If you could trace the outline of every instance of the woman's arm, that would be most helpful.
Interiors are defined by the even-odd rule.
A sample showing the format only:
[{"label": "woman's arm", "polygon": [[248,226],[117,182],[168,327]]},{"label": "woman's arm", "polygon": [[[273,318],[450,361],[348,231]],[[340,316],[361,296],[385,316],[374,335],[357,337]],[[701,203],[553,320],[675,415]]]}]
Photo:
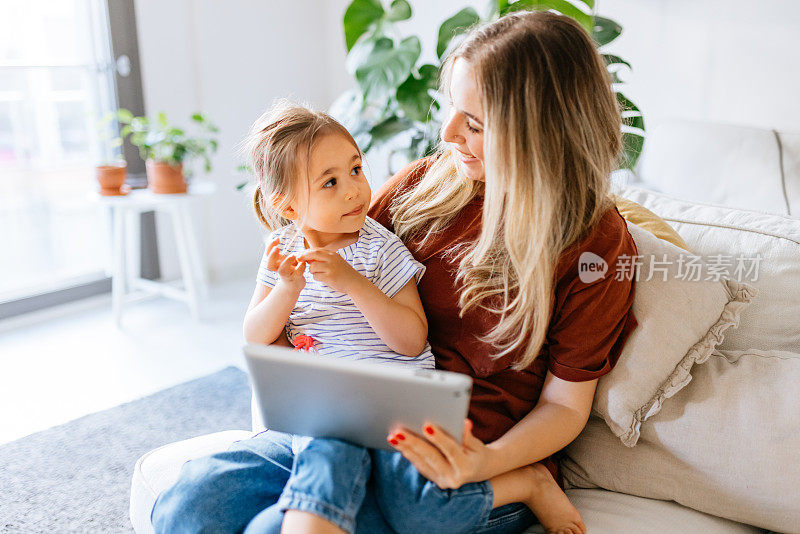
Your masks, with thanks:
[{"label": "woman's arm", "polygon": [[578,436],[585,426],[589,417],[598,379],[581,382],[570,382],[558,378],[548,371],[539,400],[534,408],[521,420],[500,438],[488,444],[487,448],[491,451],[487,468],[492,476],[510,471],[516,468],[537,462],[564,448]]},{"label": "woman's arm", "polygon": [[389,442],[407,458],[421,474],[442,488],[457,488],[466,483],[487,480],[495,476],[541,460],[560,450],[572,441],[581,431],[588,420],[598,379],[581,382],[571,382],[560,379],[548,372],[539,400],[531,412],[499,439],[487,445],[471,435],[471,424],[466,424],[462,444],[456,441],[437,425],[426,425],[420,436],[403,428],[387,437]]}]

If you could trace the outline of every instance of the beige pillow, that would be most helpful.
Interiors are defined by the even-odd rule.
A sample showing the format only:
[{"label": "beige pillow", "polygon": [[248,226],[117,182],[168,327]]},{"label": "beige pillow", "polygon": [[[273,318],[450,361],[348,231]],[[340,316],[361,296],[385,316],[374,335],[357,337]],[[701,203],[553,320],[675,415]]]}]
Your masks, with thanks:
[{"label": "beige pillow", "polygon": [[660,239],[671,243],[685,250],[690,251],[689,247],[682,238],[670,225],[657,215],[648,209],[637,203],[624,197],[610,194],[611,199],[613,200],[620,214],[627,220],[648,231]]},{"label": "beige pillow", "polygon": [[800,532],[800,404],[797,393],[800,388],[800,353],[772,350],[722,351],[716,349],[705,364],[694,367],[692,381],[643,426],[638,444],[631,449],[622,445],[601,420],[593,416],[579,437],[567,447],[561,462],[564,478],[573,487],[600,487],[613,491],[654,499],[673,500],[685,506],[707,513],[779,532]]},{"label": "beige pillow", "polygon": [[679,261],[689,261],[694,257],[672,244],[657,238],[628,220],[627,225],[637,247],[640,260],[635,286],[633,312],[639,324],[629,337],[613,370],[599,379],[592,410],[601,416],[626,446],[633,447],[638,440],[641,423],[658,413],[666,399],[674,395],[691,380],[690,371],[694,364],[704,362],[723,339],[725,331],[738,324],[739,315],[755,294],[753,287],[731,280],[716,280],[701,262],[697,272],[682,280]]}]

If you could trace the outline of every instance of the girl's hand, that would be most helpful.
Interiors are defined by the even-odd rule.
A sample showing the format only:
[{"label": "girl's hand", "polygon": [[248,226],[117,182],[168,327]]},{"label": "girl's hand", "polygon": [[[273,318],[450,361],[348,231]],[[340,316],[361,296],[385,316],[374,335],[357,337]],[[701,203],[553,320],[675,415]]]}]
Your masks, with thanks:
[{"label": "girl's hand", "polygon": [[306,263],[297,259],[295,256],[285,256],[280,252],[279,239],[275,238],[267,247],[267,268],[278,273],[283,283],[298,290],[302,290],[305,286],[306,282],[303,274],[305,269]]},{"label": "girl's hand", "polygon": [[386,440],[415,466],[419,473],[442,489],[456,489],[467,483],[488,480],[493,475],[490,471],[491,451],[485,444],[472,435],[472,421],[465,419],[463,443],[459,444],[456,440],[440,427],[432,424],[425,424],[421,436],[403,429],[389,435]]},{"label": "girl's hand", "polygon": [[366,279],[360,274],[341,256],[337,252],[326,249],[316,248],[305,251],[297,257],[301,260],[309,264],[309,272],[314,276],[315,280],[320,281],[336,291],[348,294],[356,287],[359,282]]}]

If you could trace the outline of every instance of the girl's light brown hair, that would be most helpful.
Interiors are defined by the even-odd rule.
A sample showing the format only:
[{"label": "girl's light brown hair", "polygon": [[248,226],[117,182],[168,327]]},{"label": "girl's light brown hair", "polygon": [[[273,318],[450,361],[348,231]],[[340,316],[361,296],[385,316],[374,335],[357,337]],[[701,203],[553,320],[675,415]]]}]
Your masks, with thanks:
[{"label": "girl's light brown hair", "polygon": [[300,150],[305,151],[305,161],[307,166],[315,143],[322,136],[334,133],[345,136],[360,154],[357,144],[346,128],[326,113],[314,110],[307,106],[296,104],[284,98],[275,101],[271,108],[255,121],[243,143],[245,154],[255,176],[257,184],[253,199],[254,210],[259,221],[271,231],[291,223],[280,214],[287,204],[297,198],[300,187],[308,187],[307,183],[299,178],[308,175],[308,169],[300,169]]},{"label": "girl's light brown hair", "polygon": [[[536,359],[545,341],[551,313],[557,262],[563,250],[583,238],[612,204],[608,196],[610,173],[615,170],[621,151],[621,116],[607,70],[589,35],[575,20],[549,12],[514,12],[484,26],[474,28],[444,62],[440,90],[446,96],[452,65],[458,59],[465,60],[474,71],[484,114],[484,140],[485,194],[480,238],[460,251],[458,278],[462,283],[460,298],[461,314],[477,305],[498,315],[498,323],[483,339],[495,345],[497,358],[513,352],[520,353],[514,368],[525,369]],[[458,169],[452,149],[442,141],[433,164],[416,188],[397,198],[392,207],[394,228],[401,238],[426,239],[446,228],[456,215],[483,187],[465,177]]]}]

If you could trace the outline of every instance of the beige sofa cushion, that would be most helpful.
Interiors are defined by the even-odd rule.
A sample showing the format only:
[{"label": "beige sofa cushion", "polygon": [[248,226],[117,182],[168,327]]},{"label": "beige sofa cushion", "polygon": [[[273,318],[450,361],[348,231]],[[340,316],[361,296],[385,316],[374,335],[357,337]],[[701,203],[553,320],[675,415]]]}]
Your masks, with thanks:
[{"label": "beige sofa cushion", "polygon": [[715,351],[705,364],[694,366],[692,381],[664,405],[661,411],[642,425],[640,441],[634,448],[623,447],[598,417],[592,417],[583,432],[566,450],[562,463],[565,479],[574,487],[597,487],[649,498],[671,500],[706,513],[780,532],[800,532],[800,404],[797,393],[800,388],[800,354],[791,352],[749,350],[745,351]]},{"label": "beige sofa cushion", "polygon": [[187,461],[217,452],[225,451],[233,442],[250,438],[255,432],[240,430],[232,430],[209,434],[165,445],[149,452],[140,457],[135,465],[132,479],[130,505],[130,518],[136,534],[153,534],[154,530],[150,521],[150,515],[158,495],[176,482],[181,468]]},{"label": "beige sofa cushion", "polygon": [[[800,175],[792,164],[800,154],[797,135],[753,127],[673,119],[649,126],[642,156],[637,166],[637,173],[643,182],[666,194],[687,200],[787,215],[790,204],[800,202]],[[796,209],[791,212],[796,216],[800,215]]]},{"label": "beige sofa cushion", "polygon": [[615,368],[599,380],[592,410],[601,416],[626,446],[633,447],[639,436],[641,423],[658,412],[665,400],[672,396],[689,382],[691,366],[706,360],[725,335],[726,330],[738,324],[739,315],[756,293],[750,286],[730,280],[707,279],[710,274],[701,268],[695,276],[683,277],[679,271],[679,260],[690,257],[686,252],[627,221],[628,228],[636,244],[640,258],[633,309],[639,325],[628,338]]},{"label": "beige sofa cushion", "polygon": [[671,243],[676,246],[688,251],[690,250],[688,246],[678,233],[661,218],[650,210],[624,197],[611,194],[610,197],[614,202],[619,212],[626,220],[651,233],[660,239]]},{"label": "beige sofa cushion", "polygon": [[745,281],[758,290],[758,298],[742,312],[739,328],[727,334],[719,348],[729,350],[746,350],[752,347],[790,351],[800,350],[800,329],[797,324],[800,313],[800,219],[758,212],[688,202],[636,187],[626,186],[617,193],[646,207],[668,222],[685,240],[694,253],[702,256],[721,255],[733,258],[740,256],[751,258],[761,255],[757,280]]},{"label": "beige sofa cushion", "polygon": [[[670,501],[650,499],[598,489],[567,489],[566,493],[572,503],[579,511],[589,534],[614,534],[633,533],[664,534],[762,534],[761,529],[699,512]],[[525,534],[544,534],[543,528],[539,524],[527,530]]]}]

